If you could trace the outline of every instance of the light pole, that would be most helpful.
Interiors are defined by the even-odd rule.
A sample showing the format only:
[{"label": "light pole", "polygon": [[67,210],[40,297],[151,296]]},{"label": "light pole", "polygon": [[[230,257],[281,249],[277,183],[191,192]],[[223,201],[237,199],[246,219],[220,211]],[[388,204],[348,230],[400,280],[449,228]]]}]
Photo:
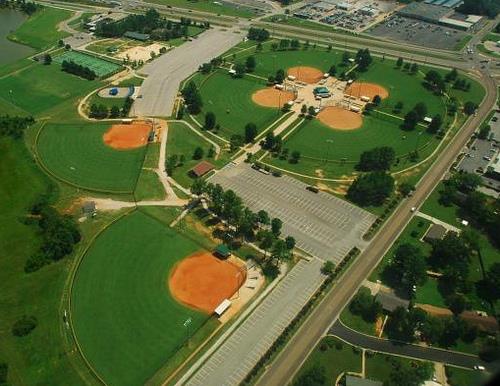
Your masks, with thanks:
[{"label": "light pole", "polygon": [[187,345],[189,348],[189,340],[190,336],[189,331],[189,327],[192,322],[192,321],[191,317],[187,317],[189,318],[185,320],[183,324],[184,327],[186,327],[187,335]]},{"label": "light pole", "polygon": [[329,139],[325,141],[327,142],[325,143],[328,143],[327,148],[327,156],[325,160],[325,163],[328,162],[329,158],[330,150],[330,145],[334,143],[335,142],[331,139]]}]

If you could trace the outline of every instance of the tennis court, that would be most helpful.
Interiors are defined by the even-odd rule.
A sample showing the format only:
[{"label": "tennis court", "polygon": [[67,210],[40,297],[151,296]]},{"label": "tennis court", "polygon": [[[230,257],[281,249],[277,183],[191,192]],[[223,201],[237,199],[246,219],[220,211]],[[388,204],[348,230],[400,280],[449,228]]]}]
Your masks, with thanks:
[{"label": "tennis court", "polygon": [[121,65],[112,62],[79,52],[75,51],[67,51],[61,55],[54,58],[54,62],[60,64],[64,61],[72,61],[75,63],[88,68],[95,72],[98,77],[105,77],[117,72],[123,67]]}]

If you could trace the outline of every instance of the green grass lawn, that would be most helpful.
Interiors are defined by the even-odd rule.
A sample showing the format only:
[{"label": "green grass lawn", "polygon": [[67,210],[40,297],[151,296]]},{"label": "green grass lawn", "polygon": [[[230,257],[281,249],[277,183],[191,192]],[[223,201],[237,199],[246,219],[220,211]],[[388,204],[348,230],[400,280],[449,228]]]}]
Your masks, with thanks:
[{"label": "green grass lawn", "polygon": [[479,371],[463,369],[449,366],[446,366],[446,371],[448,383],[452,386],[478,386],[483,385],[489,379],[488,375],[483,372]]},{"label": "green grass lawn", "polygon": [[[189,171],[203,159],[217,166],[222,166],[227,160],[227,154],[223,152],[218,160],[207,157],[208,152],[212,145],[207,141],[196,133],[185,124],[178,122],[171,122],[169,125],[168,140],[166,150],[166,154],[167,158],[172,155],[180,156],[184,154],[185,160],[183,165],[176,168],[172,177],[184,187],[190,187],[194,180],[189,174]],[[199,160],[193,159],[194,150],[198,147],[202,147],[205,156]]]},{"label": "green grass lawn", "polygon": [[165,197],[165,192],[164,188],[159,179],[157,174],[154,171],[142,169],[137,182],[137,184],[134,192],[134,196],[137,201],[150,200],[163,200]]},{"label": "green grass lawn", "polygon": [[45,7],[37,12],[28,19],[15,31],[8,36],[10,40],[24,44],[40,50],[47,48],[57,43],[57,41],[69,35],[68,33],[58,30],[57,25],[61,22],[71,17],[72,13],[69,11],[53,8]]},{"label": "green grass lawn", "polygon": [[92,365],[109,385],[131,385],[144,384],[186,341],[186,331],[183,324],[186,319],[192,318],[191,331],[196,331],[209,316],[187,308],[174,300],[168,290],[167,277],[176,262],[198,250],[199,246],[144,213],[136,211],[115,223],[99,236],[83,259],[76,276],[72,296],[72,318],[77,336],[83,352]]},{"label": "green grass lawn", "polygon": [[226,71],[220,70],[210,75],[198,78],[197,81],[201,83],[200,90],[202,96],[203,104],[202,113],[197,117],[201,124],[204,122],[204,114],[211,111],[215,113],[217,121],[221,126],[220,134],[227,138],[234,134],[244,135],[244,128],[247,123],[252,122],[256,124],[259,131],[263,130],[282,114],[278,109],[262,107],[255,104],[251,98],[252,94],[258,90],[266,87],[265,82],[248,76],[241,79],[233,79]]},{"label": "green grass lawn", "polygon": [[135,188],[145,153],[145,147],[126,151],[118,151],[104,144],[102,136],[109,128],[109,124],[86,123],[78,124],[48,124],[43,128],[38,141],[37,147],[40,158],[46,168],[57,177],[72,184],[91,190],[101,190],[113,192],[132,192]]},{"label": "green grass lawn", "polygon": [[434,217],[449,224],[457,227],[461,227],[460,221],[460,217],[458,213],[458,206],[453,204],[450,206],[444,206],[439,203],[440,193],[444,188],[443,182],[440,182],[428,198],[424,203],[420,209],[421,212]]},{"label": "green grass lawn", "polygon": [[98,87],[100,83],[97,81],[89,81],[61,71],[60,66],[54,64],[47,66],[38,64],[30,68],[0,80],[0,100],[14,105],[28,113],[36,116],[60,111],[64,108],[64,116],[67,116],[67,110],[72,114],[76,114],[76,99],[80,96]]},{"label": "green grass lawn", "polygon": [[347,305],[342,312],[340,316],[340,320],[344,323],[343,324],[357,331],[370,335],[375,335],[375,324],[367,322],[361,317],[352,313],[349,308],[349,305]]},{"label": "green grass lawn", "polygon": [[199,11],[214,13],[221,15],[236,16],[245,18],[249,18],[255,15],[249,8],[244,8],[240,9],[235,7],[220,5],[211,1],[207,0],[190,1],[188,0],[146,0],[147,2],[159,4],[168,5],[175,7],[191,9]]},{"label": "green grass lawn", "polygon": [[[0,304],[0,342],[0,361],[9,363],[8,383],[12,385],[46,384],[55,385],[79,385],[83,383],[68,360],[70,356],[65,350],[60,332],[61,322],[59,311],[61,293],[71,259],[65,259],[56,264],[49,265],[34,273],[28,274],[24,273],[24,265],[29,256],[36,251],[41,241],[37,233],[36,227],[24,224],[23,220],[28,210],[38,196],[49,191],[50,181],[37,167],[22,141],[0,138],[0,246],[0,290],[2,297]],[[20,338],[14,337],[11,333],[12,324],[24,314],[33,315],[38,319],[38,325],[29,336]]]},{"label": "green grass lawn", "polygon": [[379,353],[375,353],[372,355],[366,355],[366,365],[365,363],[366,378],[383,382],[389,381],[391,372],[393,372],[393,367],[399,363],[403,363],[404,362],[417,365],[422,364],[422,362],[417,360]]},{"label": "green grass lawn", "polygon": [[[309,356],[297,374],[295,378],[296,379],[308,369],[316,365],[318,365],[324,368],[328,386],[334,386],[337,378],[341,373],[349,371],[352,372],[361,372],[361,354],[359,349],[355,351],[353,347],[332,336],[327,336],[322,339]],[[339,348],[335,347],[338,343]]]}]

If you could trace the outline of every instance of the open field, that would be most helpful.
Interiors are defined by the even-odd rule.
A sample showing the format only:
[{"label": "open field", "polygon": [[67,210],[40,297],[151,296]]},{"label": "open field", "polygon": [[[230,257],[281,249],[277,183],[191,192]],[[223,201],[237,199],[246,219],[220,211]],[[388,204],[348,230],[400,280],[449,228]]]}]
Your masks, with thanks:
[{"label": "open field", "polygon": [[[136,211],[115,223],[100,235],[84,257],[77,273],[72,294],[72,318],[76,334],[84,354],[99,374],[111,385],[135,385],[145,383],[184,343],[188,333],[192,334],[208,319],[207,315],[185,307],[175,301],[169,293],[167,281],[169,272],[176,262],[199,249],[198,245],[180,235],[144,213]],[[182,325],[189,317],[192,321],[188,330]]]},{"label": "open field", "polygon": [[[29,256],[36,251],[41,241],[36,226],[24,224],[24,215],[39,195],[49,192],[51,187],[50,181],[36,166],[22,140],[16,141],[0,137],[0,213],[0,249],[2,253],[0,257],[0,290],[2,294],[0,326],[0,361],[9,363],[9,375],[7,380],[9,384],[24,384],[79,385],[83,384],[69,361],[70,355],[66,355],[60,333],[61,322],[59,312],[60,296],[71,259],[67,259],[45,267],[35,273],[27,275],[24,271],[24,265]],[[14,337],[11,333],[12,324],[24,314],[37,316],[39,326],[29,335],[22,338]]]},{"label": "open field", "polygon": [[57,43],[58,40],[68,36],[68,33],[62,31],[58,31],[57,26],[61,21],[70,18],[72,13],[68,11],[54,8],[45,7],[33,15],[26,21],[15,31],[9,35],[9,39],[16,42],[27,45],[40,50],[51,46]]},{"label": "open field", "polygon": [[220,134],[227,138],[234,134],[244,135],[244,128],[247,123],[252,122],[256,124],[259,131],[263,130],[282,114],[278,109],[259,106],[252,101],[252,94],[257,91],[266,87],[265,81],[246,76],[241,79],[232,79],[228,73],[222,70],[218,70],[217,72],[205,77],[196,78],[200,85],[200,90],[203,102],[203,106],[202,113],[198,115],[199,121],[203,122],[205,113],[210,111],[215,113],[217,119],[217,123],[221,124]]},{"label": "open field", "polygon": [[235,7],[223,6],[208,0],[202,0],[194,2],[187,0],[147,0],[147,2],[165,5],[169,5],[175,7],[185,8],[200,11],[214,13],[222,15],[244,17],[249,18],[255,15],[250,9],[246,8],[239,9]]},{"label": "open field", "polygon": [[78,124],[48,124],[41,131],[37,145],[38,153],[44,166],[58,178],[75,185],[91,190],[101,190],[113,192],[132,192],[135,188],[144,157],[146,147],[133,150],[117,151],[105,145],[103,141],[103,135],[109,128],[109,124],[94,123],[94,124],[82,123]]},{"label": "open field", "polygon": [[46,66],[37,64],[32,67],[4,78],[0,79],[0,99],[12,104],[32,115],[36,116],[44,113],[48,113],[52,110],[59,110],[63,104],[69,104],[73,115],[76,111],[76,98],[98,87],[100,83],[97,81],[89,81],[61,71],[59,65],[52,65]]},{"label": "open field", "polygon": [[61,64],[65,61],[72,61],[75,63],[88,68],[94,72],[98,77],[103,78],[117,72],[123,68],[118,64],[76,51],[67,51],[64,53],[54,58],[54,62]]}]

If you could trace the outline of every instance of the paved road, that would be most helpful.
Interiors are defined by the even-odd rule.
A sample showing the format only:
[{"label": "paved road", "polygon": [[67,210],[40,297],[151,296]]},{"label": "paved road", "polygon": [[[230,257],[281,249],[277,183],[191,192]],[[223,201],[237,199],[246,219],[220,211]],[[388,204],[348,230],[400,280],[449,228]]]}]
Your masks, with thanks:
[{"label": "paved road", "polygon": [[374,351],[405,356],[418,359],[448,364],[450,365],[472,369],[476,365],[482,365],[486,368],[490,369],[492,365],[480,360],[475,356],[429,347],[425,347],[403,343],[397,343],[386,339],[382,339],[366,335],[353,330],[347,327],[337,320],[327,333],[340,338],[350,344]]},{"label": "paved road", "polygon": [[390,220],[386,222],[368,248],[358,257],[345,275],[340,278],[338,283],[319,306],[314,309],[311,315],[287,346],[272,364],[257,383],[258,386],[282,386],[288,383],[307,357],[319,340],[337,318],[344,306],[348,303],[363,281],[375,267],[398,236],[411,219],[413,214],[410,209],[421,205],[439,182],[454,161],[456,157],[483,119],[494,106],[496,102],[496,85],[493,79],[488,76],[483,76],[482,81],[487,90],[487,95],[478,112],[477,116],[472,117],[441,154],[433,165],[419,183],[414,195],[402,203]]},{"label": "paved road", "polygon": [[178,385],[197,386],[232,386],[240,384],[248,373],[307,302],[317,289],[325,277],[319,272],[323,262],[317,259],[312,259],[311,261],[301,260],[284,278],[240,326],[236,330],[197,371],[187,382],[179,381]]},{"label": "paved road", "polygon": [[253,211],[266,210],[270,216],[280,218],[283,222],[282,234],[293,236],[299,248],[311,255],[337,263],[355,246],[362,249],[367,245],[362,239],[363,234],[367,231],[375,219],[374,215],[332,195],[323,192],[315,193],[306,190],[307,184],[287,176],[277,177],[267,175],[253,169],[247,163],[241,163],[237,165],[230,163],[210,178],[210,182],[219,184],[225,189],[232,189],[243,201]]},{"label": "paved road", "polygon": [[220,28],[213,28],[201,34],[194,40],[183,44],[145,65],[139,72],[147,76],[141,87],[142,98],[137,99],[134,103],[132,110],[132,115],[143,117],[148,116],[171,116],[175,99],[177,95],[181,82],[196,71],[200,65],[207,62],[223,53],[242,40],[243,36],[235,30],[224,30]]}]

